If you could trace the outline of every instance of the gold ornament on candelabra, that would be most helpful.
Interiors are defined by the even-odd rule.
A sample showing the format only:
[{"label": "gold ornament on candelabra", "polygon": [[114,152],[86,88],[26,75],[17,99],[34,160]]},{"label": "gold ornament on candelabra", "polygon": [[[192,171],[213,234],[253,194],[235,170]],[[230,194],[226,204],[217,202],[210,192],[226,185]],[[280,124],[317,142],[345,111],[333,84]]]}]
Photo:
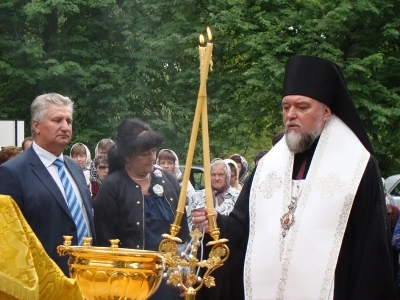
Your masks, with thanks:
[{"label": "gold ornament on candelabra", "polygon": [[[207,26],[208,43],[204,46],[204,36],[200,35],[199,55],[200,59],[200,85],[181,190],[176,216],[170,229],[170,234],[163,234],[164,239],[159,246],[159,252],[143,250],[127,249],[118,247],[119,239],[111,240],[110,248],[90,246],[91,238],[84,238],[83,246],[71,246],[72,236],[64,236],[64,244],[57,247],[58,255],[69,255],[70,276],[76,280],[84,298],[88,300],[106,300],[110,299],[137,300],[148,299],[157,289],[163,277],[169,284],[182,290],[185,294],[186,300],[194,300],[197,291],[205,285],[209,288],[215,286],[215,282],[211,274],[215,269],[223,265],[229,255],[229,250],[226,244],[228,239],[220,239],[220,233],[216,224],[211,185],[208,122],[206,84],[209,70],[212,66],[212,36],[210,30]],[[178,243],[182,243],[181,239],[177,237],[184,214],[186,195],[200,121],[202,125],[202,136],[206,203],[210,234],[213,240],[206,245],[212,247],[208,258],[200,261],[197,256],[203,234],[197,227],[191,233],[192,240],[189,246],[191,254],[187,256],[178,252]],[[202,277],[198,276],[199,267],[205,269]]]},{"label": "gold ornament on candelabra", "polygon": [[[208,124],[206,84],[209,70],[213,66],[212,59],[212,53],[213,47],[211,30],[207,26],[208,43],[204,47],[204,36],[200,35],[199,39],[200,43],[199,49],[200,65],[200,86],[194,118],[182,185],[177,212],[173,224],[171,224],[170,234],[163,234],[164,239],[160,244],[159,249],[168,270],[164,275],[168,280],[169,284],[180,288],[184,290],[186,295],[186,300],[191,300],[195,299],[196,292],[204,285],[209,288],[215,286],[215,282],[211,274],[215,269],[223,265],[228,258],[229,254],[229,249],[226,245],[228,239],[220,239],[220,233],[217,227],[215,217],[211,185]],[[178,250],[177,243],[183,243],[176,235],[179,231],[182,218],[184,214],[188,182],[193,159],[195,146],[199,128],[200,120],[202,124],[203,157],[204,167],[205,189],[206,199],[207,217],[209,225],[209,232],[213,240],[206,245],[212,247],[209,256],[206,260],[199,260],[197,256],[198,249],[200,246],[202,234],[197,227],[191,233],[192,241],[190,245],[191,251],[189,258],[183,254],[177,256]],[[198,268],[206,269],[202,278],[197,275]]]}]

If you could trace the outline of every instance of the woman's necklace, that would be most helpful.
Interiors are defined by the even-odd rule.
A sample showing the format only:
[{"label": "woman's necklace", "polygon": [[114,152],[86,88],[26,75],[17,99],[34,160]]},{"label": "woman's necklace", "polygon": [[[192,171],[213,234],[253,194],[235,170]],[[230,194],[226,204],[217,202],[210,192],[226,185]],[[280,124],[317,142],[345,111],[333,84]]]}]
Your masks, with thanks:
[{"label": "woman's necklace", "polygon": [[142,193],[147,193],[150,186],[150,173],[148,173],[145,177],[141,178],[136,178],[132,176],[128,173],[129,177],[133,180],[138,182],[136,183],[140,186]]},{"label": "woman's necklace", "polygon": [[128,174],[132,179],[136,181],[143,181],[149,178],[150,177],[150,173],[148,173],[145,177],[141,178],[136,178],[130,175],[129,174],[128,172]]},{"label": "woman's necklace", "polygon": [[134,181],[140,186],[142,193],[147,193],[150,185],[150,173],[149,173],[144,177],[140,178],[136,178],[136,177],[130,175],[129,172],[127,172],[130,178]]},{"label": "woman's necklace", "polygon": [[141,186],[141,190],[143,194],[144,193],[148,192],[148,190],[150,186],[150,178],[148,183],[145,183],[144,188]]}]

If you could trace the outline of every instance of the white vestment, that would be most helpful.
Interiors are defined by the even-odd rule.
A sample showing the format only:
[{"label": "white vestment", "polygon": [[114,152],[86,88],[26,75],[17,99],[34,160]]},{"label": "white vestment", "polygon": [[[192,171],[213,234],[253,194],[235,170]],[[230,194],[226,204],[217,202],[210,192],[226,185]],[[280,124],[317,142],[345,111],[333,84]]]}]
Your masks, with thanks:
[{"label": "white vestment", "polygon": [[280,219],[288,210],[292,192],[292,175],[294,156],[289,150],[284,138],[260,160],[251,189],[249,206],[250,220],[249,237],[244,270],[245,300],[268,300],[277,299],[296,300],[333,299],[335,269],[343,237],[355,195],[370,156],[368,152],[352,131],[337,116],[331,116],[324,128],[312,159],[306,179],[302,181],[302,190],[297,202],[297,207],[294,213],[295,221],[283,238]]}]

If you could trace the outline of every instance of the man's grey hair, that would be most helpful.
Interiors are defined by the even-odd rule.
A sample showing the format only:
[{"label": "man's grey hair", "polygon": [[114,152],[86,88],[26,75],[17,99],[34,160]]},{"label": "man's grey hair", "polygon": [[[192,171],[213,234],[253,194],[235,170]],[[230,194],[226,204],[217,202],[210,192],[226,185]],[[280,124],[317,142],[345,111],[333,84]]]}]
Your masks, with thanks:
[{"label": "man's grey hair", "polygon": [[48,107],[51,103],[68,107],[72,116],[74,108],[73,105],[74,105],[73,101],[69,98],[56,93],[51,93],[47,94],[44,94],[36,97],[32,103],[30,108],[31,112],[31,130],[33,138],[35,134],[32,124],[33,121],[40,123],[42,122],[45,114],[46,114]]}]

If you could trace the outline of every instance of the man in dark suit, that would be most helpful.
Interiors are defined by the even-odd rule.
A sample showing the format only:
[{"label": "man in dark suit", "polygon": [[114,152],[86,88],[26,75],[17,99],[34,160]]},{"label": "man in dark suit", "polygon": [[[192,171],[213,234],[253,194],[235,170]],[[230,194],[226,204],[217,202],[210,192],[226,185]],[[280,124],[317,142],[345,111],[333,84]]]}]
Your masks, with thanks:
[{"label": "man in dark suit", "polygon": [[70,141],[72,136],[72,126],[73,102],[67,97],[55,93],[38,96],[31,105],[31,126],[33,137],[33,145],[17,157],[0,166],[0,194],[10,195],[19,206],[25,218],[43,245],[48,255],[54,260],[67,276],[69,275],[68,257],[60,257],[56,250],[57,246],[63,243],[63,235],[73,235],[72,245],[78,245],[84,236],[95,236],[93,223],[92,204],[91,197],[82,171],[76,163],[62,154],[65,147]]}]

